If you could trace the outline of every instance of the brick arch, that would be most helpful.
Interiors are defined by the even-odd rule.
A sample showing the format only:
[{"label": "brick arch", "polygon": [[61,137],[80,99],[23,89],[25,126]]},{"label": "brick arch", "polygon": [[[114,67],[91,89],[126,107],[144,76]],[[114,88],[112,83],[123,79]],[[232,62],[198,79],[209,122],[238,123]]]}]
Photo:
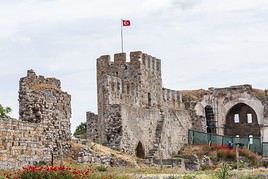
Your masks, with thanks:
[{"label": "brick arch", "polygon": [[[254,109],[250,106],[244,103],[238,103],[236,104],[230,108],[226,114],[224,129],[224,135],[230,136],[234,136],[238,135],[241,137],[249,137],[247,136],[252,135],[255,137],[260,137],[260,126],[259,126],[257,114]],[[252,123],[248,123],[247,115],[249,114],[252,116]],[[234,117],[235,119],[235,115],[239,117],[239,122],[235,122]]]}]

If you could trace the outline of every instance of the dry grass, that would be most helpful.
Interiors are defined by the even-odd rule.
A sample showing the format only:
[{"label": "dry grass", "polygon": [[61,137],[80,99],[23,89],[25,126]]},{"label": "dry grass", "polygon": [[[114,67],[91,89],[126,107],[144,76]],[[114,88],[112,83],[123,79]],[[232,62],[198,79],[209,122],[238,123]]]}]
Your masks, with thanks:
[{"label": "dry grass", "polygon": [[260,99],[266,98],[265,97],[265,91],[261,89],[252,89],[254,95]]},{"label": "dry grass", "polygon": [[183,155],[194,155],[194,154],[199,156],[203,155],[207,155],[209,153],[210,149],[211,148],[207,145],[186,145],[181,149],[180,154]]},{"label": "dry grass", "polygon": [[110,155],[114,157],[125,161],[129,164],[135,167],[139,168],[140,166],[137,161],[138,159],[136,157],[129,155],[126,154],[122,152],[114,150],[99,144],[93,143],[92,142],[91,147],[92,149],[99,154],[104,155]]}]

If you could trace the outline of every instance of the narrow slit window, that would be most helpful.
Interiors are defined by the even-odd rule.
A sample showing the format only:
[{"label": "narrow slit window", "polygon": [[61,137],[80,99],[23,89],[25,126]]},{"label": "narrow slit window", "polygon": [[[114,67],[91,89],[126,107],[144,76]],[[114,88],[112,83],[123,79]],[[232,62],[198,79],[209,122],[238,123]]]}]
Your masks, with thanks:
[{"label": "narrow slit window", "polygon": [[247,115],[247,123],[252,123],[252,115],[253,114],[249,113]]},{"label": "narrow slit window", "polygon": [[234,123],[239,123],[239,114],[234,114]]}]

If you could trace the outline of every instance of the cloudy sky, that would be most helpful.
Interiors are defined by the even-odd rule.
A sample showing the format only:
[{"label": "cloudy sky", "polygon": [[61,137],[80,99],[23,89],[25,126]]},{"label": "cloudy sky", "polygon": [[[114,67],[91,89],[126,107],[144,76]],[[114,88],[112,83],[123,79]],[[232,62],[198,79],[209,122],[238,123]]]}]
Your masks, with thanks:
[{"label": "cloudy sky", "polygon": [[192,89],[214,87],[221,87],[248,83],[257,88],[268,88],[268,0],[262,0],[117,0],[0,0],[0,103],[13,108],[12,117],[18,117],[18,88],[19,78],[26,75],[27,69],[34,69],[37,73],[45,76],[56,77],[62,81],[62,88],[72,95],[72,101],[73,115],[71,120],[73,131],[80,122],[85,121],[85,111],[97,111],[96,102],[96,82],[95,59],[104,54],[112,54],[120,52],[120,19],[131,19],[132,26],[124,29],[125,39],[125,52],[140,50],[162,59],[163,83],[165,87],[173,89]]}]

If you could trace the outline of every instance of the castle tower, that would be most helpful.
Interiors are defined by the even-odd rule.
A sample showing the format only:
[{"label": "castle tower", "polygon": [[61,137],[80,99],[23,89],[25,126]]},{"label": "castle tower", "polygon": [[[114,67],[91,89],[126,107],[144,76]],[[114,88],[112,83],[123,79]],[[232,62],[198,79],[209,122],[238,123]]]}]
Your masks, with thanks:
[{"label": "castle tower", "polygon": [[[111,105],[125,105],[141,107],[152,108],[158,108],[161,104],[162,89],[161,68],[161,64],[160,60],[139,51],[135,52],[130,52],[130,61],[127,61],[126,53],[119,53],[114,55],[114,60],[112,61],[109,55],[102,56],[97,59],[97,80],[98,102],[98,109],[100,129],[97,131],[104,131],[103,127],[105,126],[104,122],[105,114],[108,110],[107,108]],[[101,143],[105,143],[106,139],[100,134],[101,140],[100,138]]]},{"label": "castle tower", "polygon": [[44,131],[46,138],[48,142],[46,145],[55,151],[59,151],[60,144],[66,149],[69,147],[68,143],[71,139],[70,123],[71,113],[71,96],[65,92],[62,91],[61,88],[60,80],[53,78],[46,78],[43,76],[37,76],[33,70],[28,70],[26,77],[20,79],[19,100],[19,120],[26,121],[34,123],[41,123],[45,126]]}]

